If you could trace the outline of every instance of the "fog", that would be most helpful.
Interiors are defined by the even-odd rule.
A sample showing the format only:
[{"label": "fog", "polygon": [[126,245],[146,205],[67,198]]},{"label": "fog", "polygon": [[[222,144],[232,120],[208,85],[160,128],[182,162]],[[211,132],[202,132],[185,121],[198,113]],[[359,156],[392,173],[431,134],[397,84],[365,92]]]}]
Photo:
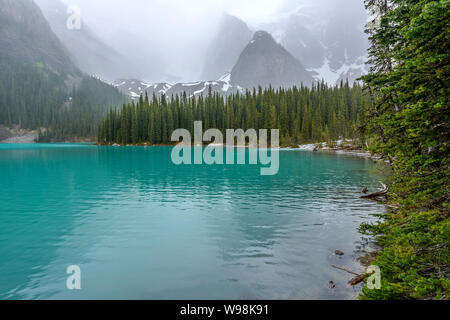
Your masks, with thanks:
[{"label": "fog", "polygon": [[83,21],[88,26],[106,43],[118,51],[142,66],[147,72],[143,75],[146,81],[181,81],[198,80],[202,71],[205,54],[209,44],[216,34],[221,15],[226,12],[242,19],[254,30],[266,24],[277,20],[295,10],[302,8],[311,12],[316,16],[318,21],[324,21],[333,15],[347,14],[355,10],[359,11],[363,10],[362,0],[62,0],[69,5],[75,5],[80,7]]}]

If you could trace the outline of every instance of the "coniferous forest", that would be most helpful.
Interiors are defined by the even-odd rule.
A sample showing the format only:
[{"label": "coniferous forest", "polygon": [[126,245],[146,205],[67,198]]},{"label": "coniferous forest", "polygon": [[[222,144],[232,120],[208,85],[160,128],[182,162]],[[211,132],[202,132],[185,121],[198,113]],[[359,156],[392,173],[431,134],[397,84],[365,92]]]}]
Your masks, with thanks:
[{"label": "coniferous forest", "polygon": [[97,135],[98,124],[112,106],[120,105],[128,100],[117,89],[95,78],[87,76],[72,76],[55,72],[41,63],[19,63],[3,55],[0,61],[0,124],[8,126],[17,125],[22,128],[29,129],[39,129],[39,141],[75,140],[79,138],[92,139]]},{"label": "coniferous forest", "polygon": [[62,108],[59,108],[48,121],[48,126],[44,132],[40,132],[39,136],[41,141],[46,141],[50,139],[59,140],[79,138],[80,139],[94,140],[97,134],[98,124],[111,107],[128,101],[128,99],[124,96],[115,88],[93,77],[84,77],[81,82],[77,87],[73,88],[69,96],[65,101]]},{"label": "coniferous forest", "polygon": [[450,292],[450,244],[449,193],[450,167],[449,158],[450,106],[449,100],[450,70],[450,0],[433,1],[425,0],[365,0],[366,6],[375,19],[366,26],[371,42],[369,51],[371,68],[370,74],[364,77],[366,91],[372,96],[371,103],[366,104],[364,129],[371,142],[370,147],[372,151],[383,155],[391,164],[393,170],[388,197],[389,213],[383,216],[379,224],[362,226],[362,230],[376,236],[382,248],[375,263],[382,271],[382,285],[380,290],[363,289],[363,299],[448,299]]},{"label": "coniferous forest", "polygon": [[173,130],[183,128],[194,132],[194,121],[203,121],[203,131],[214,127],[225,133],[225,129],[280,129],[280,146],[287,147],[305,143],[326,142],[332,143],[340,139],[351,139],[357,148],[370,151],[389,164],[392,174],[385,183],[389,186],[382,200],[388,209],[376,223],[361,225],[361,232],[372,236],[380,246],[373,264],[381,268],[381,288],[377,290],[363,288],[360,299],[449,299],[450,291],[450,198],[449,194],[450,168],[449,146],[450,128],[450,0],[364,0],[366,7],[371,16],[366,28],[370,43],[368,52],[370,72],[353,84],[342,81],[334,87],[319,81],[310,87],[303,86],[288,88],[259,88],[226,95],[211,91],[199,96],[178,95],[172,96],[141,95],[135,102],[128,99],[115,88],[93,77],[83,76],[81,72],[53,70],[42,62],[23,63],[9,55],[0,55],[0,125],[39,130],[39,142],[89,139],[103,145],[173,144],[171,137]]},{"label": "coniferous forest", "polygon": [[257,90],[224,98],[214,95],[199,98],[175,97],[171,99],[141,97],[140,102],[125,105],[122,110],[111,110],[99,129],[99,141],[103,143],[169,143],[171,129],[177,128],[192,129],[193,120],[203,120],[205,128],[256,128],[279,128],[282,146],[311,141],[332,141],[340,137],[353,138],[391,164],[393,172],[389,182],[389,191],[386,202],[390,211],[380,217],[379,223],[362,225],[361,231],[376,237],[383,250],[378,252],[375,264],[382,269],[381,290],[362,289],[361,299],[448,299],[450,290],[450,231],[448,182],[450,178],[449,147],[450,117],[449,86],[450,62],[450,2],[446,0],[365,0],[366,8],[373,16],[367,27],[371,45],[369,51],[370,73],[362,79],[364,84],[351,87],[347,84],[332,88],[322,84],[307,88]]},{"label": "coniferous forest", "polygon": [[237,93],[226,97],[219,94],[210,92],[207,96],[189,97],[185,94],[168,99],[164,96],[158,98],[154,96],[150,99],[147,95],[140,98],[138,102],[124,105],[122,110],[112,109],[104,120],[99,130],[99,143],[138,144],[142,143],[159,144],[171,144],[171,135],[174,129],[183,128],[193,131],[195,121],[203,121],[203,129],[217,128],[225,134],[225,129],[280,129],[280,143],[284,146],[297,145],[302,142],[333,141],[341,137],[354,138],[358,137],[358,123],[362,121],[360,114],[361,107],[366,103],[362,93],[362,87],[358,84],[351,86],[347,83],[334,87],[330,87],[323,83],[315,85],[311,88],[305,87],[286,89],[261,89],[248,91],[244,94]]}]

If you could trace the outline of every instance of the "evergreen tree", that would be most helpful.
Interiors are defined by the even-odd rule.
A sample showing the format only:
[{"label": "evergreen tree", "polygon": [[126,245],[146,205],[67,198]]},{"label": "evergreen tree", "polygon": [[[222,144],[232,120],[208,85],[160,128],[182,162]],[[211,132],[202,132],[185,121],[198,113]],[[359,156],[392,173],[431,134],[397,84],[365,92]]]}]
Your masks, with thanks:
[{"label": "evergreen tree", "polygon": [[386,223],[364,228],[376,234],[384,248],[376,263],[382,270],[382,288],[378,290],[364,290],[363,298],[387,299],[398,298],[448,298],[450,285],[449,275],[450,253],[448,247],[450,236],[448,180],[449,181],[449,147],[450,117],[449,102],[450,4],[449,0],[366,0],[366,6],[375,19],[367,25],[371,43],[370,58],[372,65],[370,74],[364,77],[366,89],[370,94],[370,103],[364,103],[365,110],[359,114],[365,141],[370,141],[373,151],[381,154],[392,163],[393,173],[390,200],[396,209],[394,214],[387,215]]},{"label": "evergreen tree", "polygon": [[187,98],[186,94],[172,96],[169,100],[163,95],[159,99],[153,95],[152,102],[148,101],[148,96],[141,96],[136,103],[130,103],[123,108],[121,112],[111,111],[103,122],[100,131],[102,132],[100,142],[111,143],[119,142],[124,144],[149,142],[156,144],[166,144],[171,143],[170,138],[174,129],[185,128],[193,132],[193,122],[199,120],[203,121],[203,129],[218,128],[225,134],[225,129],[280,129],[280,141],[282,145],[289,146],[305,142],[316,142],[341,138],[358,137],[357,125],[362,93],[362,87],[357,83],[352,87],[343,82],[340,87],[329,87],[324,83],[314,86],[310,89],[305,87],[275,90],[271,88],[248,91],[244,94],[238,93],[224,97],[217,93],[209,92],[206,97],[200,96]]}]

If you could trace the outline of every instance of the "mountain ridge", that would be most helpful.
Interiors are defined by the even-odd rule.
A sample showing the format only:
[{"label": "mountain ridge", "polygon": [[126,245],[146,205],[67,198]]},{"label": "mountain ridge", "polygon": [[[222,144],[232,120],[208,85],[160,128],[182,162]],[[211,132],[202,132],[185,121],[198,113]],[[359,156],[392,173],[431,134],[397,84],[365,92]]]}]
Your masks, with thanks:
[{"label": "mountain ridge", "polygon": [[33,64],[40,63],[59,75],[68,75],[66,74],[80,75],[80,72],[74,63],[73,58],[52,31],[47,21],[38,6],[31,0],[0,0],[0,56],[4,56],[19,63],[26,63]]},{"label": "mountain ridge", "polygon": [[231,73],[231,83],[236,84],[251,89],[259,86],[266,87],[272,86],[273,88],[306,85],[311,85],[313,81],[312,73],[308,72],[301,63],[294,56],[278,43],[274,39],[268,32],[261,30],[256,32],[251,40],[241,54]]},{"label": "mountain ridge", "polygon": [[226,72],[230,72],[238,59],[242,51],[251,39],[252,37],[252,33],[247,24],[240,19],[225,12],[222,16],[218,31],[215,38],[208,48],[204,64],[204,69],[202,75],[202,79],[207,80],[217,79]]},{"label": "mountain ridge", "polygon": [[316,72],[315,80],[320,82],[323,78],[328,84],[334,85],[347,78],[351,83],[369,71],[366,64],[367,56],[368,40],[364,32],[364,27],[367,16],[363,5],[356,7],[351,5],[351,9],[340,14],[325,18],[331,12],[336,9],[337,4],[329,2],[328,13],[324,13],[322,9],[301,6],[275,21],[261,26],[268,30],[276,39],[282,45],[304,64],[309,71]]},{"label": "mountain ridge", "polygon": [[71,54],[78,67],[84,72],[91,75],[99,75],[103,78],[111,80],[122,77],[129,76],[133,73],[131,64],[128,60],[114,49],[102,41],[89,27],[83,20],[81,29],[77,30],[69,30],[66,25],[68,16],[66,6],[59,0],[33,0],[39,6],[51,28],[61,42]]},{"label": "mountain ridge", "polygon": [[113,85],[123,93],[134,99],[138,99],[142,95],[148,94],[151,98],[153,94],[158,97],[162,95],[169,97],[178,95],[180,96],[185,93],[189,97],[204,95],[208,94],[210,89],[212,93],[217,92],[225,95],[237,92],[244,92],[244,89],[238,85],[232,85],[230,82],[231,75],[228,73],[216,80],[212,81],[180,82],[172,84],[166,82],[154,83],[150,83],[135,79],[121,79],[114,82]]}]

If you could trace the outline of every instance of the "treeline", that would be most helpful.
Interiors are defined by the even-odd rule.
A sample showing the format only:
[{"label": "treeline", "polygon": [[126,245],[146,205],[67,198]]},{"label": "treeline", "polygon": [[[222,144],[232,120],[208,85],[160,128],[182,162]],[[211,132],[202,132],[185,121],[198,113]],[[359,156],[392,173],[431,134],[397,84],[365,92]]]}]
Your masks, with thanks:
[{"label": "treeline", "polygon": [[450,85],[450,0],[365,0],[366,6],[373,18],[366,27],[371,41],[370,54],[371,71],[364,79],[367,91],[373,97],[364,110],[366,121],[363,126],[373,151],[381,154],[392,163],[393,175],[388,198],[391,212],[383,216],[381,222],[375,225],[365,225],[363,229],[376,236],[383,249],[375,263],[381,270],[381,289],[375,291],[364,287],[362,299],[450,299],[450,293],[450,205],[449,201],[450,161],[449,153],[450,113],[449,91]]},{"label": "treeline", "polygon": [[84,139],[95,140],[98,133],[98,125],[105,116],[112,106],[121,105],[129,100],[115,88],[93,77],[84,77],[80,84],[72,90],[71,94],[67,96],[66,100],[53,115],[46,127],[40,130],[39,137],[40,142],[70,139]]},{"label": "treeline", "polygon": [[61,74],[47,68],[41,63],[20,63],[3,54],[0,58],[0,124],[10,127],[16,125],[22,128],[35,130],[40,129],[40,141],[51,141],[78,138],[85,138],[96,139],[97,135],[98,124],[112,106],[121,105],[129,101],[117,89],[99,80],[88,76]]},{"label": "treeline", "polygon": [[146,95],[140,97],[139,101],[126,104],[121,110],[111,109],[99,128],[98,141],[104,144],[112,143],[129,144],[149,143],[154,144],[168,144],[174,129],[182,128],[193,131],[193,121],[203,121],[203,129],[216,128],[223,132],[227,129],[280,129],[280,143],[285,146],[312,141],[332,141],[341,137],[352,138],[358,136],[358,126],[360,110],[365,103],[361,87],[357,82],[353,86],[342,82],[340,86],[330,87],[324,83],[316,84],[311,88],[305,87],[276,90],[272,88],[249,91],[243,94],[237,93],[226,97],[210,91],[206,96],[188,97],[184,94],[180,96],[174,96],[169,99],[165,96],[157,97],[153,95],[151,99]]},{"label": "treeline", "polygon": [[48,126],[52,118],[62,105],[67,95],[67,90],[65,84],[65,77],[46,69],[42,63],[30,64],[19,63],[5,55],[1,55],[0,60],[0,123],[7,126],[18,125],[23,128],[30,128],[35,129],[39,126]]}]

